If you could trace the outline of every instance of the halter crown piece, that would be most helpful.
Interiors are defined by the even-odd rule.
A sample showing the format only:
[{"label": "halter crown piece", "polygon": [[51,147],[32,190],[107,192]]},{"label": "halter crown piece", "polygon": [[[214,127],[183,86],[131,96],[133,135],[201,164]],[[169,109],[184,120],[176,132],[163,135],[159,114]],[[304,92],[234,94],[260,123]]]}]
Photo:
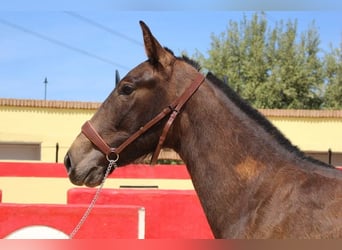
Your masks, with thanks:
[{"label": "halter crown piece", "polygon": [[173,122],[181,110],[184,105],[191,97],[197,90],[204,81],[205,77],[202,74],[198,74],[190,86],[185,90],[183,94],[179,97],[167,107],[165,108],[151,120],[142,127],[128,138],[122,144],[115,148],[109,146],[97,132],[90,122],[91,121],[87,121],[82,127],[82,133],[103,153],[106,157],[108,161],[118,161],[120,153],[130,144],[147,131],[161,120],[168,115],[170,115],[169,118],[164,127],[157,146],[151,160],[151,165],[155,165],[157,161],[160,151],[165,140],[168,132]]}]

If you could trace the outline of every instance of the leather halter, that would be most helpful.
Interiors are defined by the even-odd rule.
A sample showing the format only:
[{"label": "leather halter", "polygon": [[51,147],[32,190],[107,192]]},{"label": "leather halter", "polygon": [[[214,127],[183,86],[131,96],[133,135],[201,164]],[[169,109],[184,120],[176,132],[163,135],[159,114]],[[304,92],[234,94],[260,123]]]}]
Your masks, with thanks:
[{"label": "leather halter", "polygon": [[[169,118],[164,127],[157,146],[151,160],[151,164],[155,165],[159,155],[160,151],[165,140],[168,132],[172,124],[176,117],[180,112],[183,106],[191,97],[196,91],[203,82],[205,78],[202,74],[198,74],[188,89],[184,90],[186,91],[167,107],[165,108],[157,115],[122,143],[122,144],[115,148],[109,146],[97,132],[90,122],[91,121],[87,121],[82,127],[82,133],[105,155],[108,161],[117,161],[119,158],[119,154],[130,144],[165,117],[170,114]],[[115,155],[114,159],[110,158]]]}]

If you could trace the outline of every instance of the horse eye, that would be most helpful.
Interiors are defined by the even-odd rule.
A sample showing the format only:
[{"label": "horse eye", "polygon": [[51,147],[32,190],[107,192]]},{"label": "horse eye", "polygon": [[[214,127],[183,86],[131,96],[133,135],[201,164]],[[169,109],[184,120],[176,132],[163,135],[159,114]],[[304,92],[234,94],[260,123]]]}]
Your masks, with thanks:
[{"label": "horse eye", "polygon": [[134,90],[133,86],[129,85],[124,85],[121,90],[120,92],[125,95],[130,95]]}]

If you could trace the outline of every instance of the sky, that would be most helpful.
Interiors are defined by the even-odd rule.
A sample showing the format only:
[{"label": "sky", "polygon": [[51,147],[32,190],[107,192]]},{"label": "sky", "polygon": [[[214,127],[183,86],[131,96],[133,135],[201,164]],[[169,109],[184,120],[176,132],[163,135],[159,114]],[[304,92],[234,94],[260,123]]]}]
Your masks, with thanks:
[{"label": "sky", "polygon": [[[150,28],[152,32],[162,45],[169,47],[177,55],[185,51],[191,56],[198,50],[205,55],[210,48],[211,34],[217,35],[226,30],[229,20],[240,22],[244,15],[250,16],[262,9],[252,10],[248,8],[238,8],[234,11],[215,8],[209,10],[188,8],[172,10],[159,9],[145,10],[132,10],[128,9],[116,10],[109,8],[80,9],[42,8],[18,10],[10,7],[5,10],[0,8],[0,98],[44,99],[46,85],[46,99],[51,100],[88,101],[101,102],[106,98],[115,86],[115,70],[119,71],[121,77],[138,64],[146,60],[139,20],[143,20]],[[308,29],[313,20],[319,32],[321,43],[320,48],[324,51],[329,51],[329,44],[338,49],[342,40],[342,8],[335,10],[306,9],[296,8],[289,10],[283,8],[266,10],[267,22],[271,26],[280,20],[297,20],[299,33]],[[45,77],[49,83],[44,84]]]}]

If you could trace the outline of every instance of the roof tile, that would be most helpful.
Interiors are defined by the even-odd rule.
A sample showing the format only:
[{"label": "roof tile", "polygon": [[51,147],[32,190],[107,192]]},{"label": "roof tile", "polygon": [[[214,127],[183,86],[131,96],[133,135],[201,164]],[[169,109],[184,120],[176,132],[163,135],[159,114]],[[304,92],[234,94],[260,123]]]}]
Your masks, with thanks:
[{"label": "roof tile", "polygon": [[[0,98],[0,106],[24,107],[41,108],[69,109],[95,110],[99,107],[101,103],[97,102],[91,102],[69,101],[41,100],[26,99]],[[342,118],[342,110],[306,110],[298,109],[296,110],[292,109],[258,109],[262,114],[268,117],[300,117],[323,118]]]}]

